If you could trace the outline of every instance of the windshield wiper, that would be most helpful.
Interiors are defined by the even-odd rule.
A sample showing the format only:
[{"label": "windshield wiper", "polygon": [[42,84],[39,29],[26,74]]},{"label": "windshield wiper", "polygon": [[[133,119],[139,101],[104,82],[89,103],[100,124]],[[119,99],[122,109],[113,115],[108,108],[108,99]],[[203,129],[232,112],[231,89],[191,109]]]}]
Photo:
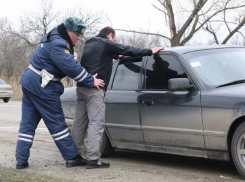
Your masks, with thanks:
[{"label": "windshield wiper", "polygon": [[245,83],[245,79],[240,80],[234,81],[224,84],[220,85],[214,88],[224,87],[225,86],[233,85],[241,83]]}]

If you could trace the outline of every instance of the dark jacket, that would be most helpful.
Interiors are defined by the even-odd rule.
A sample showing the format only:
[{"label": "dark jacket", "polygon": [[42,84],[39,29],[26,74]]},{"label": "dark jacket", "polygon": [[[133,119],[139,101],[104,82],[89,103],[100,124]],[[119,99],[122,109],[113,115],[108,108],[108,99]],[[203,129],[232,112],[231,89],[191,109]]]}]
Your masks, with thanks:
[{"label": "dark jacket", "polygon": [[112,68],[112,63],[113,58],[118,60],[118,56],[114,56],[116,55],[135,56],[148,56],[152,55],[152,50],[148,49],[143,49],[127,46],[122,45],[112,41],[108,39],[105,35],[100,34],[90,39],[85,43],[81,60],[81,64],[87,71],[89,73],[93,75],[97,73],[98,73],[97,79],[98,78],[103,79],[105,83],[103,90],[106,91],[110,79]]},{"label": "dark jacket", "polygon": [[[40,44],[35,51],[31,57],[30,62],[34,68],[40,71],[44,69],[54,76],[56,78],[62,78],[67,75],[78,82],[78,84],[84,85],[88,87],[93,87],[94,83],[94,79],[93,79],[92,75],[88,74],[84,68],[74,59],[74,55],[71,54],[72,50],[66,40],[61,36],[56,27],[42,38]],[[50,81],[44,89],[41,86],[42,77],[27,67],[24,72],[21,78],[20,83],[21,85],[31,92],[39,96],[44,99],[51,99],[55,98],[63,93],[64,89],[63,84],[58,81]]]}]

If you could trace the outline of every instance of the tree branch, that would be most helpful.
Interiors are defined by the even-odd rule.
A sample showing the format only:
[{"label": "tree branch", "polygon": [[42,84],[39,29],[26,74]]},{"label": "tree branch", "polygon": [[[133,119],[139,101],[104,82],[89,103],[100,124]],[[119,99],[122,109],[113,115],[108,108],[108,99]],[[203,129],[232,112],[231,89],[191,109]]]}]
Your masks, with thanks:
[{"label": "tree branch", "polygon": [[[190,34],[179,44],[182,45],[183,45],[191,39],[194,34],[195,33],[201,29],[206,23],[210,21],[210,19],[211,19],[218,14],[222,12],[227,10],[240,8],[245,6],[245,5],[243,5],[236,7],[232,7],[226,8],[219,10],[214,13],[204,21],[201,23],[200,24],[197,28],[197,30],[196,28],[193,32],[193,28]],[[203,15],[206,13],[201,14]],[[233,35],[235,33],[234,31]]]},{"label": "tree branch", "polygon": [[172,0],[165,0],[167,12],[169,20],[170,30],[170,34],[172,39],[174,36],[176,36],[176,29],[174,15],[172,6],[171,1]]},{"label": "tree branch", "polygon": [[11,31],[10,34],[13,34],[11,35],[16,36],[23,40],[29,45],[32,47],[34,47],[39,44],[37,43],[33,43],[28,40],[25,36],[23,36],[16,32]]},{"label": "tree branch", "polygon": [[[226,20],[226,10],[224,10],[224,22],[229,32],[230,34],[231,32],[231,31]],[[231,1],[229,0],[225,3],[225,9],[227,6],[227,4]]]},{"label": "tree branch", "polygon": [[166,15],[167,15],[167,13],[159,8],[152,4],[152,6]]},{"label": "tree branch", "polygon": [[169,40],[169,41],[172,40],[168,37],[160,34],[152,33],[142,32],[131,30],[116,29],[115,29],[116,30],[125,32],[136,33],[148,35],[153,35],[157,36],[162,37]]},{"label": "tree branch", "polygon": [[196,6],[189,17],[181,28],[178,33],[178,36],[179,38],[183,36],[181,35],[183,35],[185,31],[191,23],[192,22],[194,18],[198,13],[204,5],[208,0],[199,0],[197,4],[196,5]]},{"label": "tree branch", "polygon": [[245,41],[245,37],[242,32],[238,31],[238,32],[243,38]]},{"label": "tree branch", "polygon": [[186,38],[182,40],[180,44],[182,46],[186,44],[184,43],[186,43],[191,39],[195,32],[196,27],[199,19],[199,15],[196,15],[196,17],[191,30],[189,34]]},{"label": "tree branch", "polygon": [[221,44],[226,44],[229,39],[245,24],[245,15],[243,19],[234,30],[230,32],[228,36],[225,38]]},{"label": "tree branch", "polygon": [[197,31],[202,27],[212,18],[218,14],[226,10],[237,9],[243,7],[245,7],[245,5],[241,5],[243,6],[232,7],[226,8],[219,10],[214,13],[209,17],[202,23],[200,25],[196,30]]},{"label": "tree branch", "polygon": [[212,30],[209,29],[207,25],[206,30],[213,35],[215,40],[216,44],[220,44],[219,43],[216,33]]}]

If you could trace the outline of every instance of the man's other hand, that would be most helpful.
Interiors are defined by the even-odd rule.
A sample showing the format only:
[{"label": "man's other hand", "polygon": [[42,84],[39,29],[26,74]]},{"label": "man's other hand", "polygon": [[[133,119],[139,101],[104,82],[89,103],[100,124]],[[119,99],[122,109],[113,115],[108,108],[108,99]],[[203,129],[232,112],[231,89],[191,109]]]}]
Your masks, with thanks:
[{"label": "man's other hand", "polygon": [[104,85],[104,80],[95,78],[97,77],[97,72],[94,76],[93,74],[94,80],[94,87],[98,89],[99,91],[100,89],[100,87],[104,87],[105,83]]},{"label": "man's other hand", "polygon": [[152,54],[155,54],[159,52],[159,51],[164,49],[164,47],[156,47],[152,49]]}]

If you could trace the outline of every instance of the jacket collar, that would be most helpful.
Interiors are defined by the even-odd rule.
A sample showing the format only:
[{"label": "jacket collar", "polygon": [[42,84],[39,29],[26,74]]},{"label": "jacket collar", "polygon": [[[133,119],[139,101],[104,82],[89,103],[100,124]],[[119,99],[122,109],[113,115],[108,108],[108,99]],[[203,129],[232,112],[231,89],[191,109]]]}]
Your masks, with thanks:
[{"label": "jacket collar", "polygon": [[99,34],[95,37],[99,37],[108,39],[108,37],[103,34]]},{"label": "jacket collar", "polygon": [[57,27],[57,28],[59,35],[68,42],[72,55],[74,53],[73,46],[73,44],[69,36],[63,23],[61,24]]}]

